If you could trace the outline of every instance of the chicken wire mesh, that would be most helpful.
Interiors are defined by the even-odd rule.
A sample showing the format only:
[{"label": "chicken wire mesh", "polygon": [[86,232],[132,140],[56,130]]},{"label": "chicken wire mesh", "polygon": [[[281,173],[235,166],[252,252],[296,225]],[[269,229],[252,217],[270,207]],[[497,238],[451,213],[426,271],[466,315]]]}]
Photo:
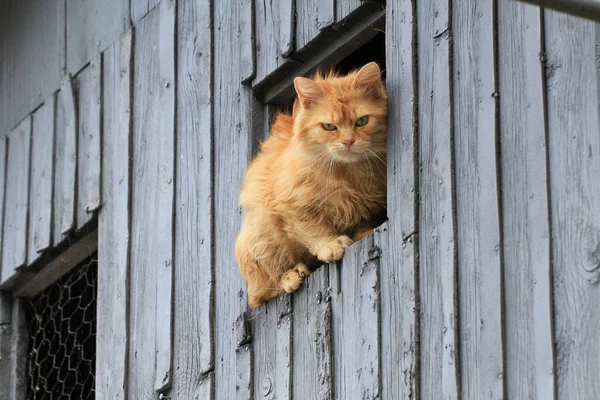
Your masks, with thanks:
[{"label": "chicken wire mesh", "polygon": [[92,255],[71,272],[49,287],[28,304],[30,345],[28,356],[28,389],[27,400],[66,400],[75,399],[90,400],[95,398],[96,317],[97,263],[96,255]]}]

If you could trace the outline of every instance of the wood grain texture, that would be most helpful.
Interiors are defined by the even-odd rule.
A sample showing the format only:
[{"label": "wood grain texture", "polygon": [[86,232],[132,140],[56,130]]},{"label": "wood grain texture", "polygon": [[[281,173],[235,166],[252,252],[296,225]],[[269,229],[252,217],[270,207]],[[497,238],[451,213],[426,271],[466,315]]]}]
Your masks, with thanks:
[{"label": "wood grain texture", "polygon": [[55,117],[55,97],[54,95],[33,114],[33,119],[31,147],[31,165],[30,184],[28,248],[27,265],[31,264],[37,260],[41,252],[51,247],[51,229],[53,181],[53,176]]},{"label": "wood grain texture", "polygon": [[360,7],[361,3],[366,0],[335,0],[335,15],[336,21],[340,21],[344,19],[347,15],[359,7]]},{"label": "wood grain texture", "polygon": [[72,74],[76,73],[91,60],[97,59],[98,55],[110,45],[119,39],[120,34],[126,30],[129,25],[129,2],[120,0],[96,1],[66,0],[66,23],[67,71]]},{"label": "wood grain texture", "polygon": [[132,62],[132,30],[124,33],[119,40],[109,47],[103,54],[103,104],[102,179],[102,208],[99,214],[98,229],[98,273],[96,361],[96,398],[100,400],[124,400],[126,396],[126,381],[128,334],[127,326],[128,314],[128,303],[130,232],[130,165]]},{"label": "wood grain texture", "polygon": [[356,397],[367,400],[379,399],[381,395],[380,382],[380,352],[379,333],[380,329],[379,308],[379,260],[380,250],[374,247],[373,236],[370,236],[346,249],[342,265],[330,265],[330,280],[332,288],[332,328],[334,359],[334,375],[335,399],[344,399]]},{"label": "wood grain texture", "polygon": [[2,263],[2,279],[1,283],[5,283],[15,275],[17,269],[25,266],[27,254],[29,191],[30,154],[31,130],[31,117],[27,117],[13,130],[8,135],[5,187],[5,191]]},{"label": "wood grain texture", "polygon": [[174,312],[173,328],[174,338],[173,356],[174,360],[172,400],[211,399],[214,375],[210,372],[214,369],[214,288],[212,221],[213,212],[212,163],[212,112],[212,15],[204,11],[212,8],[212,1],[178,0],[177,15],[177,77],[177,115],[175,229]]},{"label": "wood grain texture", "polygon": [[496,137],[496,117],[497,91],[495,79],[494,28],[494,3],[486,0],[465,0],[453,3],[452,15],[454,64],[453,77],[454,139],[457,241],[458,259],[460,363],[461,367],[461,389],[463,398],[483,398],[504,399],[501,274],[500,239],[500,220],[497,188]]},{"label": "wood grain texture", "polygon": [[156,358],[155,391],[165,393],[171,388],[172,380],[173,307],[173,258],[174,244],[173,219],[175,194],[173,185],[175,170],[175,127],[176,111],[175,64],[176,50],[175,46],[176,0],[163,0],[159,6],[159,38],[158,47],[160,88],[159,93],[159,118],[156,133],[160,138],[161,153],[159,159],[158,182],[164,185],[159,194],[158,208],[159,212],[156,227],[158,232],[163,232],[164,236],[159,243],[164,247],[164,265],[157,265],[156,289],[157,293],[156,322]]},{"label": "wood grain texture", "polygon": [[304,280],[303,287],[293,295],[293,364],[292,375],[293,389],[291,399],[319,400],[333,399],[333,369],[331,288],[329,282],[329,272],[328,267],[321,267]]},{"label": "wood grain texture", "polygon": [[65,0],[43,1],[29,0],[3,1],[0,6],[0,80],[0,130],[3,134],[9,131],[41,104],[52,96],[53,92],[59,88],[64,62],[64,26]]},{"label": "wood grain texture", "polygon": [[159,4],[161,0],[130,0],[130,5],[131,19],[133,24],[137,26],[137,23],[144,17]]},{"label": "wood grain texture", "polygon": [[57,93],[56,108],[56,124],[54,154],[53,229],[53,244],[56,245],[62,242],[68,232],[74,228],[75,218],[76,173],[77,169],[77,116],[75,108],[74,94],[71,79],[66,76],[61,83],[61,90]]},{"label": "wood grain texture", "polygon": [[318,35],[320,31],[332,25],[335,21],[335,0],[295,0],[296,15],[295,38],[295,48],[299,50]]},{"label": "wood grain texture", "polygon": [[240,10],[240,14],[242,17],[239,22],[237,39],[235,43],[239,46],[241,74],[241,82],[245,84],[251,83],[256,74],[256,67],[257,49],[255,37],[256,36],[255,9],[254,2],[259,0],[238,0],[238,7]]},{"label": "wood grain texture", "polygon": [[9,399],[10,378],[11,380],[10,368],[11,356],[10,352],[12,328],[11,318],[12,312],[12,300],[10,294],[6,292],[0,292],[0,398]]},{"label": "wood grain texture", "polygon": [[456,280],[454,215],[453,210],[453,167],[452,144],[450,60],[449,5],[447,0],[417,1],[417,30],[419,83],[418,82],[419,153],[420,157],[419,194],[421,200],[419,208],[419,280],[421,307],[420,347],[421,355],[421,399],[458,399],[458,368],[456,310],[457,284]]},{"label": "wood grain texture", "polygon": [[[6,193],[6,172],[7,150],[7,136],[0,134],[0,260],[2,260],[2,255],[4,247],[3,242],[2,230],[4,218],[5,195]],[[2,266],[0,262],[0,282],[2,282]]]},{"label": "wood grain texture", "polygon": [[382,399],[418,399],[419,378],[418,283],[418,270],[417,193],[418,189],[415,179],[415,153],[417,145],[415,109],[416,105],[414,52],[416,43],[415,28],[415,3],[399,0],[387,3],[386,83],[388,96],[388,153],[387,157],[388,203],[388,221],[375,234],[375,245],[381,249],[380,273],[381,287],[380,297],[381,317],[381,359]]},{"label": "wood grain texture", "polygon": [[272,1],[268,0],[254,0],[255,10],[254,9],[255,20],[256,72],[255,81],[259,82],[266,76],[272,72],[286,61],[284,57],[288,56],[293,51],[293,45],[294,13],[293,0]]},{"label": "wood grain texture", "polygon": [[600,345],[596,333],[600,331],[600,234],[600,137],[598,99],[598,26],[591,22],[549,11],[545,13],[546,79],[551,220],[551,241],[553,268],[554,314],[558,398],[594,398],[600,391],[600,381],[596,379],[600,364]]},{"label": "wood grain texture", "polygon": [[503,217],[502,221],[503,237],[506,371],[505,376],[507,398],[538,399],[554,399],[554,367],[553,360],[550,246],[545,134],[542,69],[539,58],[541,49],[540,34],[540,12],[538,8],[513,2],[498,2],[498,80],[501,156]]},{"label": "wood grain texture", "polygon": [[77,175],[77,191],[76,224],[77,229],[81,229],[93,216],[93,212],[100,208],[100,175],[101,153],[101,75],[102,71],[101,62],[99,58],[92,61],[82,72],[77,75],[76,81],[78,88],[77,102],[78,106]]},{"label": "wood grain texture", "polygon": [[8,400],[23,400],[27,399],[27,361],[29,341],[29,334],[26,313],[26,301],[18,298],[12,301],[12,307],[10,353],[10,376],[9,395]]},{"label": "wood grain texture", "polygon": [[215,398],[224,400],[237,399],[250,399],[252,395],[252,342],[238,348],[238,342],[235,337],[235,322],[247,309],[246,285],[237,268],[233,248],[242,220],[242,211],[238,206],[239,189],[250,157],[251,146],[252,112],[253,95],[251,89],[240,84],[247,68],[232,58],[231,44],[236,43],[236,38],[241,25],[246,24],[251,15],[243,14],[241,9],[226,2],[214,2],[214,9],[214,137],[214,228],[215,302],[215,353]]},{"label": "wood grain texture", "polygon": [[253,311],[251,317],[253,329],[254,367],[254,398],[281,399],[291,399],[292,343],[292,309],[291,296],[286,294],[266,303],[258,309]]},{"label": "wood grain texture", "polygon": [[134,65],[132,161],[132,187],[130,277],[129,362],[139,368],[128,368],[128,394],[134,398],[155,398],[155,389],[166,390],[171,378],[170,363],[172,282],[173,246],[173,227],[174,131],[174,13],[173,4],[165,0],[142,20],[137,27],[134,48]]}]

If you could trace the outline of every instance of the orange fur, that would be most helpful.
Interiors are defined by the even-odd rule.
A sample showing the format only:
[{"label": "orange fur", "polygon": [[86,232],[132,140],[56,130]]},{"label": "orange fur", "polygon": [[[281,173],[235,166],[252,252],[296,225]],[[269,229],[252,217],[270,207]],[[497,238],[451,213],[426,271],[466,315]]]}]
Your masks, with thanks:
[{"label": "orange fur", "polygon": [[[253,308],[282,293],[296,291],[310,271],[306,266],[316,257],[323,262],[332,262],[340,259],[346,247],[353,243],[352,237],[356,234],[356,239],[365,236],[374,226],[373,219],[386,211],[386,151],[387,105],[384,85],[381,81],[379,67],[373,62],[360,69],[345,76],[317,76],[312,79],[296,78],[295,86],[299,96],[295,103],[292,116],[278,113],[272,127],[270,137],[262,144],[260,152],[249,167],[241,192],[240,203],[246,210],[245,218],[235,245],[236,257],[242,275],[248,284],[249,305]],[[363,116],[369,116],[365,126],[357,126],[356,121]],[[322,123],[335,125],[337,129],[330,131],[325,129]]]}]

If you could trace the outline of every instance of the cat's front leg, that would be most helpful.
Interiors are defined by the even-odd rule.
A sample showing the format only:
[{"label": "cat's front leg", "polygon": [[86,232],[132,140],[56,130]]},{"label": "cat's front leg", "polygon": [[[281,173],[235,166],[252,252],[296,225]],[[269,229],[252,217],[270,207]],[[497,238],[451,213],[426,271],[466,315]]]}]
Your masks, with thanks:
[{"label": "cat's front leg", "polygon": [[318,245],[311,250],[312,253],[317,256],[318,259],[326,263],[331,263],[340,260],[343,256],[345,249],[349,246],[355,242],[349,237],[345,235],[341,235],[336,238],[321,241]]}]

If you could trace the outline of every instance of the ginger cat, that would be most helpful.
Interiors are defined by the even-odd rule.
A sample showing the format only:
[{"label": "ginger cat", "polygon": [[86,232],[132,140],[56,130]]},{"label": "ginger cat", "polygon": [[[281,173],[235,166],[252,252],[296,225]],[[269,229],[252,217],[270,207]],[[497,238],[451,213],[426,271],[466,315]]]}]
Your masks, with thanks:
[{"label": "ginger cat", "polygon": [[386,212],[386,156],[387,100],[378,65],[373,62],[345,76],[339,76],[334,73],[324,76],[318,75],[311,79],[299,77],[293,81],[298,96],[291,116],[279,112],[272,126],[270,137],[262,144],[260,152],[249,167],[241,192],[240,203],[246,210],[245,218],[235,245],[236,257],[241,274],[247,282],[248,301],[251,308],[255,308],[270,299],[284,292],[290,293],[298,289],[311,271],[307,266],[316,258],[326,264],[342,259],[345,248],[370,233],[375,226],[375,219]]}]

